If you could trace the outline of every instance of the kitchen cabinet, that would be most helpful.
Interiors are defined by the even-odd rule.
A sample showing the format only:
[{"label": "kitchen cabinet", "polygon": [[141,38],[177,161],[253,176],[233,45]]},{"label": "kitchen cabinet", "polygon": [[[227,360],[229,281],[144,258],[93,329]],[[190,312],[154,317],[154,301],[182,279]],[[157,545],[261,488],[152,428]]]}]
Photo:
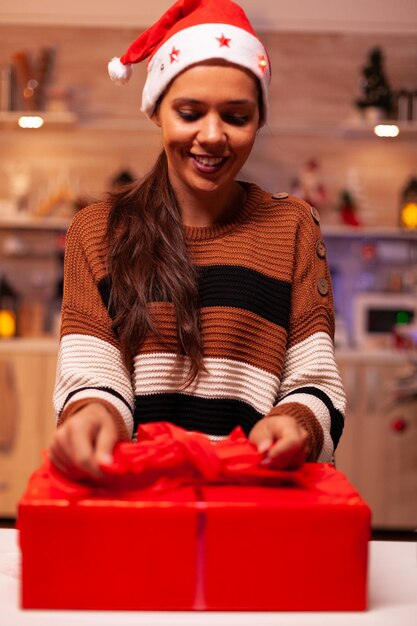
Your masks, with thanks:
[{"label": "kitchen cabinet", "polygon": [[[348,397],[345,429],[336,453],[336,467],[345,473],[371,507],[373,512],[372,524],[374,528],[417,529],[417,402],[392,403],[393,380],[401,373],[407,362],[407,356],[399,352],[381,351],[365,354],[356,350],[338,350],[337,359]],[[47,449],[55,429],[55,420],[52,403],[58,345],[58,339],[13,339],[0,341],[0,517],[15,517],[17,503],[33,470],[40,464],[43,450]]]},{"label": "kitchen cabinet", "polygon": [[345,473],[371,507],[373,512],[372,521],[373,528],[394,529],[417,529],[417,398],[401,403],[393,402],[393,389],[395,378],[401,375],[407,363],[406,355],[389,351],[364,354],[357,351],[344,351],[338,355],[338,361],[348,400],[345,429],[335,456],[337,468]]},{"label": "kitchen cabinet", "polygon": [[29,476],[41,462],[42,450],[47,448],[54,432],[55,422],[52,404],[52,395],[54,383],[57,353],[57,340],[37,340],[16,339],[0,341],[0,391],[2,398],[0,408],[0,517],[15,517],[17,502],[24,490]]}]

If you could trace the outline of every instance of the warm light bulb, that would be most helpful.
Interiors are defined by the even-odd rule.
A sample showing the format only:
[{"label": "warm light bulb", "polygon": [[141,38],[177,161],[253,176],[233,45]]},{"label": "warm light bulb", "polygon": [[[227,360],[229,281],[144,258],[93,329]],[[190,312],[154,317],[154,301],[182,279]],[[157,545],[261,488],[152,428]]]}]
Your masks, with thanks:
[{"label": "warm light bulb", "polygon": [[21,116],[18,121],[19,126],[22,128],[28,128],[35,129],[39,128],[43,125],[44,121],[42,117],[38,116],[35,116],[29,115],[27,116]]},{"label": "warm light bulb", "polygon": [[16,332],[16,324],[15,317],[13,312],[9,310],[0,310],[0,337],[7,338],[13,337]]},{"label": "warm light bulb", "polygon": [[375,125],[374,130],[375,134],[379,137],[386,137],[391,138],[396,137],[398,136],[400,131],[398,126],[394,124],[380,124],[376,126]]},{"label": "warm light bulb", "polygon": [[417,228],[417,202],[408,202],[402,206],[401,211],[401,223],[403,227],[413,229]]}]

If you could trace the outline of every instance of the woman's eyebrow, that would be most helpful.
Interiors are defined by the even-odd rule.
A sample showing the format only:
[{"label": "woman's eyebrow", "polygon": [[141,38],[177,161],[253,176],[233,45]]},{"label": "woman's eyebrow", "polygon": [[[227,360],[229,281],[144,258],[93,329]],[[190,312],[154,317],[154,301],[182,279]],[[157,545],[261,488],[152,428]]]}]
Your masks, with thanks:
[{"label": "woman's eyebrow", "polygon": [[[200,105],[205,103],[204,101],[192,98],[182,97],[174,99],[173,104],[177,106],[180,105],[185,104]],[[245,105],[249,105],[256,104],[255,100],[249,99],[238,99],[234,100],[228,100],[221,104],[238,106]]]},{"label": "woman's eyebrow", "polygon": [[178,98],[174,99],[173,103],[174,105],[187,104],[202,104],[203,102],[199,100],[191,98],[181,97],[183,98]]}]

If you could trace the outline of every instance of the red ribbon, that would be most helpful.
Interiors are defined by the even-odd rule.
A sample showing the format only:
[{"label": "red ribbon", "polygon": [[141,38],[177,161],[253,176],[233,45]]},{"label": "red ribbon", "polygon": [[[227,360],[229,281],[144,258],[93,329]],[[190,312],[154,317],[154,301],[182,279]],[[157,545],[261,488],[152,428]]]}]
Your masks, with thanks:
[{"label": "red ribbon", "polygon": [[[357,502],[358,496],[346,479],[334,481],[334,468],[328,464],[306,463],[299,470],[278,470],[260,464],[265,455],[258,452],[255,445],[251,444],[240,427],[235,428],[226,439],[212,442],[205,434],[185,430],[166,422],[146,424],[138,428],[138,443],[119,443],[115,446],[112,465],[101,465],[102,475],[101,479],[74,482],[67,479],[47,460],[37,472],[33,495],[37,498],[41,495],[45,497],[78,500],[85,498],[115,498],[119,496],[129,500],[146,497],[146,492],[174,491],[183,486],[200,487],[217,484],[253,486],[303,488],[318,497],[340,501],[349,498],[351,502]],[[32,495],[30,483],[28,495]]]},{"label": "red ribbon", "polygon": [[115,446],[112,465],[101,465],[103,476],[98,481],[77,483],[68,480],[50,463],[46,463],[44,477],[49,480],[49,492],[52,488],[54,497],[85,497],[120,492],[143,490],[166,490],[185,485],[195,486],[213,484],[254,485],[276,486],[305,484],[301,470],[291,471],[276,470],[259,465],[265,455],[258,452],[255,445],[251,444],[240,427],[235,428],[226,439],[218,441],[212,441],[204,434],[186,430],[165,422],[147,424],[139,427],[137,443],[119,443]]}]

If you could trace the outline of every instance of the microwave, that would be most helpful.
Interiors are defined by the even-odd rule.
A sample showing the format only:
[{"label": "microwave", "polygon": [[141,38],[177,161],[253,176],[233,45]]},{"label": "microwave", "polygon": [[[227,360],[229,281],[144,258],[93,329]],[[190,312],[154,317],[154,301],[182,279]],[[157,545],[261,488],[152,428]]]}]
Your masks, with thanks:
[{"label": "microwave", "polygon": [[393,346],[393,329],[398,324],[409,324],[417,322],[417,294],[394,293],[384,292],[364,292],[356,295],[354,300],[353,315],[353,335],[355,345],[360,348],[388,348]]}]

